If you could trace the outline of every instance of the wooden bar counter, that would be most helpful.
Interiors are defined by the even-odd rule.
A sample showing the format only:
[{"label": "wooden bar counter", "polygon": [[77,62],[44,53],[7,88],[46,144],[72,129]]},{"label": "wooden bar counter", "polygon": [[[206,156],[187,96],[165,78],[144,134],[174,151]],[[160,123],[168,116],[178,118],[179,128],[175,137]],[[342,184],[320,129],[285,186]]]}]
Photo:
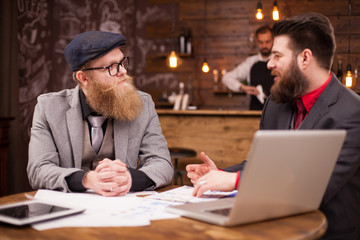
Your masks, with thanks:
[{"label": "wooden bar counter", "polygon": [[212,160],[214,160],[218,167],[227,167],[241,162],[246,159],[248,151],[250,147],[254,133],[259,129],[261,111],[222,110],[195,110],[175,111],[173,110],[157,109],[163,133],[168,143],[169,148],[174,147],[190,148],[195,150],[198,155],[194,158],[184,159],[179,162],[179,168],[184,169],[187,163],[201,162],[199,154],[202,151],[206,152]]}]

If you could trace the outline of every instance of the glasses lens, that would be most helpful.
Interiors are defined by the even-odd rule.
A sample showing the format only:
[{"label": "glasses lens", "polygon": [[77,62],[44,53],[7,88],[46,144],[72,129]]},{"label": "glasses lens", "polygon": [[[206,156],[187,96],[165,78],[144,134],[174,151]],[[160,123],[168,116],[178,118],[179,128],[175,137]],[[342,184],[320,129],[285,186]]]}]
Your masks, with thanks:
[{"label": "glasses lens", "polygon": [[120,65],[121,63],[121,66],[127,70],[128,70],[129,63],[129,59],[130,58],[126,57],[121,61]]},{"label": "glasses lens", "polygon": [[109,73],[112,77],[113,76],[117,75],[119,68],[118,70],[118,66],[119,64],[117,63],[113,63],[115,64],[112,64],[108,67]]},{"label": "glasses lens", "polygon": [[111,65],[107,67],[109,71],[110,76],[114,76],[118,74],[119,70],[119,66],[120,66],[127,70],[128,68],[129,63],[129,59],[128,57],[124,57],[120,63],[116,63],[112,64]]}]

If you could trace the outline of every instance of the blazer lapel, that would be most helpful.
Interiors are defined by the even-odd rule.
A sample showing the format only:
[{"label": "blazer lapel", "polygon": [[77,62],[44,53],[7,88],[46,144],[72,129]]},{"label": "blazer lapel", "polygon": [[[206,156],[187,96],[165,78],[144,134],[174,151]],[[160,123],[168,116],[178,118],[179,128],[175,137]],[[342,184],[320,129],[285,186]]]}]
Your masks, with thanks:
[{"label": "blazer lapel", "polygon": [[281,106],[281,110],[278,112],[280,113],[278,117],[278,129],[289,129],[291,128],[291,124],[293,115],[293,109],[291,104],[284,104]]},{"label": "blazer lapel", "polygon": [[83,130],[83,123],[81,107],[79,96],[79,87],[77,86],[74,91],[69,102],[69,103],[71,107],[66,113],[66,117],[68,129],[68,133],[70,137],[71,145],[73,153],[74,160],[74,164],[75,168],[81,168],[82,160],[83,138],[84,135]]},{"label": "blazer lapel", "polygon": [[333,76],[328,85],[323,92],[319,97],[302,123],[299,128],[300,129],[313,129],[323,116],[329,111],[329,107],[336,102],[337,97],[339,93],[339,90],[341,85],[339,81],[335,78],[333,73]]},{"label": "blazer lapel", "polygon": [[128,145],[129,131],[130,123],[126,121],[124,121],[114,120],[114,137],[115,157],[117,159],[119,159],[129,166],[127,162],[127,151]]}]

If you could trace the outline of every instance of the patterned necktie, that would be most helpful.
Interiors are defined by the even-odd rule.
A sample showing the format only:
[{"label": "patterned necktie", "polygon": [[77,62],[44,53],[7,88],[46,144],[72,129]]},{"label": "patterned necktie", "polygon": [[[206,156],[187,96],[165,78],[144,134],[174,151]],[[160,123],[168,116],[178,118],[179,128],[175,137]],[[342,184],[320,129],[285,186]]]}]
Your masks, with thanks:
[{"label": "patterned necktie", "polygon": [[295,104],[295,112],[294,121],[295,119],[294,129],[297,129],[300,125],[303,120],[304,119],[307,112],[305,107],[303,103],[301,98],[297,98]]},{"label": "patterned necktie", "polygon": [[103,134],[102,125],[103,123],[106,119],[106,117],[100,116],[92,116],[90,115],[87,117],[92,127],[91,130],[91,134],[92,146],[95,152],[98,153],[100,149],[103,139]]}]

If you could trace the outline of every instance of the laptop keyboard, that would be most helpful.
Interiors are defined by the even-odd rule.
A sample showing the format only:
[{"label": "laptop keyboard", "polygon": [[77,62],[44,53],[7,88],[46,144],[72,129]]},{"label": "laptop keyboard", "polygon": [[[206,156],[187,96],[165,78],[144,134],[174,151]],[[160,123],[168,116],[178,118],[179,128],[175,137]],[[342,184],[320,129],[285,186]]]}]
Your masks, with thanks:
[{"label": "laptop keyboard", "polygon": [[206,210],[206,212],[208,212],[221,215],[225,216],[229,216],[231,209],[232,208],[224,208],[222,209]]}]

